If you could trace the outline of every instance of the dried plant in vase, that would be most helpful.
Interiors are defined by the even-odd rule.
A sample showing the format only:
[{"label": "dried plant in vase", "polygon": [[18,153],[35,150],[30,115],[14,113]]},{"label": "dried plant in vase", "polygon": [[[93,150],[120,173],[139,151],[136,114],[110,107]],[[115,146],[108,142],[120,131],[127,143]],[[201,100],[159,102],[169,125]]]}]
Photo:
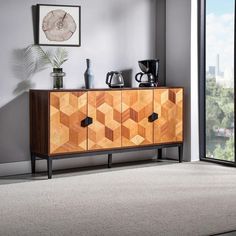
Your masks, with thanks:
[{"label": "dried plant in vase", "polygon": [[39,45],[35,45],[34,48],[35,49],[38,56],[38,61],[42,64],[48,64],[52,66],[53,70],[54,71],[50,74],[53,78],[53,88],[56,89],[62,89],[63,87],[63,77],[66,75],[61,67],[63,63],[65,63],[68,59],[68,53],[66,49],[60,47],[55,50],[43,50]]}]

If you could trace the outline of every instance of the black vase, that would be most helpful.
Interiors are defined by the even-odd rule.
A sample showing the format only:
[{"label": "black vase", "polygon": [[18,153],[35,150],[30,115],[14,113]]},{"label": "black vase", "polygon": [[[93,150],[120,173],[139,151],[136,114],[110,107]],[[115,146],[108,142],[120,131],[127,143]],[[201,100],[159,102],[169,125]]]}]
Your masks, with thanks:
[{"label": "black vase", "polygon": [[51,75],[53,78],[53,88],[56,89],[63,89],[63,78],[65,75],[65,73],[64,73],[62,68],[53,68],[53,73],[52,71]]},{"label": "black vase", "polygon": [[93,86],[94,76],[92,72],[91,65],[91,61],[90,59],[86,59],[87,64],[87,68],[84,74],[85,84],[86,89],[89,89],[95,87]]}]

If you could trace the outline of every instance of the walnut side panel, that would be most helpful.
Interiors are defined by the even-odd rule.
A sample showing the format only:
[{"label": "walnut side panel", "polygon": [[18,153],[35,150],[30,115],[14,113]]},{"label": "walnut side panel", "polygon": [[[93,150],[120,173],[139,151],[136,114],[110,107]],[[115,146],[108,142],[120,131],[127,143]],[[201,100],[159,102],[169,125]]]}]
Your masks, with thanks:
[{"label": "walnut side panel", "polygon": [[130,90],[122,91],[122,147],[131,146],[153,144],[153,123],[148,121],[148,117],[153,113],[153,90],[148,89],[144,90],[140,90]]},{"label": "walnut side panel", "polygon": [[88,116],[93,119],[93,123],[88,126],[88,150],[106,149],[109,148],[121,147],[121,91],[88,91]]},{"label": "walnut side panel", "polygon": [[48,101],[48,91],[31,91],[31,89],[29,94],[30,96],[29,102],[30,100],[30,148],[31,152],[46,155],[48,154]]},{"label": "walnut side panel", "polygon": [[154,90],[154,110],[158,115],[158,119],[154,123],[154,143],[162,143],[183,142],[183,91],[182,87],[177,89],[158,89]]},{"label": "walnut side panel", "polygon": [[87,114],[87,92],[78,92],[50,92],[50,154],[63,154],[76,152],[83,151],[87,151],[87,128],[81,126],[81,121],[86,118]]}]

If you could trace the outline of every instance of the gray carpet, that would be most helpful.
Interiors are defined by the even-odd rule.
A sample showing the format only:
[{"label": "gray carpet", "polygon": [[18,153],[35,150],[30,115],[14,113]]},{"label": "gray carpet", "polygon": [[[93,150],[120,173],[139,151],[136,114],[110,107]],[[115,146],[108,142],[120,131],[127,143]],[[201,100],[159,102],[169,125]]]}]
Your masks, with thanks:
[{"label": "gray carpet", "polygon": [[153,235],[192,235],[209,235],[236,230],[236,169],[202,162],[186,163],[163,164],[155,163],[129,167],[122,167],[93,171],[75,172],[55,175],[52,180],[42,179],[46,176],[40,176],[20,182],[10,182],[3,179],[0,182],[0,235],[21,236],[53,235],[106,236],[120,236],[133,235],[138,236]]}]

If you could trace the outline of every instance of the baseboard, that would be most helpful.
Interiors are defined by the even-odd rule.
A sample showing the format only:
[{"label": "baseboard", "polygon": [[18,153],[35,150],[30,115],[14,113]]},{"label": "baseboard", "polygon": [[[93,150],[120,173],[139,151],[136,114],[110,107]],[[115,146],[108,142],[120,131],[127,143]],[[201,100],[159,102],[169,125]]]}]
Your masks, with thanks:
[{"label": "baseboard", "polygon": [[[62,159],[53,161],[53,170],[67,169],[74,168],[91,166],[102,165],[107,164],[107,155],[98,155],[96,156],[82,157],[78,158],[74,158]],[[7,176],[14,175],[27,174],[31,173],[31,162],[29,161],[24,161],[20,162],[17,162],[0,164],[0,176]],[[143,160],[149,160],[157,157],[155,151],[136,151],[138,152],[113,154],[114,158],[113,159],[114,164],[115,163],[132,161]],[[47,169],[47,164],[46,160],[37,160],[36,163],[36,171],[40,171],[39,172],[48,170]]]},{"label": "baseboard", "polygon": [[8,163],[0,164],[0,177],[5,176],[13,175],[17,175],[21,174],[30,173],[31,169],[31,165],[30,161],[21,161],[23,162],[18,162]]}]

